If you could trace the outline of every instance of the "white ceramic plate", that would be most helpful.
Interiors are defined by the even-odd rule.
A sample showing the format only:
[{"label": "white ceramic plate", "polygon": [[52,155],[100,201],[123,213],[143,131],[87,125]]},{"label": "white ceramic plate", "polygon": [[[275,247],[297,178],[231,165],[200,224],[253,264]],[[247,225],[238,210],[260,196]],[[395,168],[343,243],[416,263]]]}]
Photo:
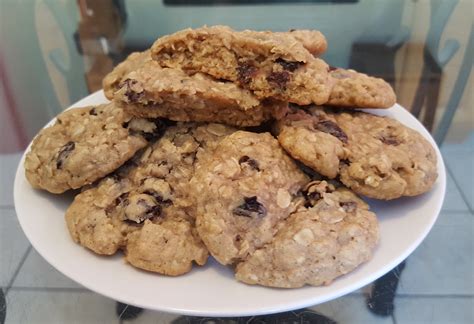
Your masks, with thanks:
[{"label": "white ceramic plate", "polygon": [[[17,170],[14,191],[15,206],[21,226],[33,246],[48,262],[65,275],[91,290],[122,302],[148,309],[199,316],[245,316],[279,312],[296,309],[318,304],[341,296],[359,288],[375,280],[390,270],[407,257],[423,240],[433,225],[440,211],[445,194],[446,178],[444,163],[439,151],[433,139],[420,123],[401,106],[397,105],[388,110],[372,111],[376,113],[392,116],[406,125],[419,131],[437,148],[439,177],[433,188],[429,193],[413,198],[404,198],[388,202],[370,201],[371,209],[376,212],[380,222],[380,242],[371,261],[360,266],[357,270],[334,281],[331,285],[323,287],[306,287],[298,289],[276,289],[245,285],[234,280],[232,270],[219,264],[211,258],[205,267],[196,267],[188,274],[178,277],[168,277],[138,270],[125,264],[120,254],[110,257],[100,257],[73,242],[68,233],[64,219],[65,211],[72,200],[72,195],[54,195],[32,189],[25,178],[22,159]],[[107,101],[100,90],[76,103],[73,107],[99,104]]]}]

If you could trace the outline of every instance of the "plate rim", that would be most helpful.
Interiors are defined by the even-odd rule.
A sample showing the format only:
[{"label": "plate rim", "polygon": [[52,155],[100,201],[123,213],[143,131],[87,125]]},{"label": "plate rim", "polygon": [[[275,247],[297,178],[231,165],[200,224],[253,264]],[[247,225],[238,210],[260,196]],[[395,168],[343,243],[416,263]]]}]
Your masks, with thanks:
[{"label": "plate rim", "polygon": [[[19,216],[22,212],[19,195],[19,180],[23,172],[23,165],[26,154],[29,150],[34,137],[23,153],[16,170],[14,184],[14,204],[17,217],[23,232],[34,249],[52,266],[61,273],[70,279],[91,291],[107,297],[113,300],[143,308],[158,311],[183,315],[221,317],[252,316],[276,313],[298,309],[313,306],[341,297],[374,281],[387,273],[410,255],[421,243],[426,237],[431,230],[434,224],[438,218],[446,195],[446,170],[444,160],[438,146],[431,135],[421,123],[407,110],[402,106],[397,103],[389,109],[398,108],[404,110],[408,117],[422,128],[416,130],[421,133],[423,137],[427,139],[436,151],[439,175],[437,181],[440,185],[441,195],[442,199],[436,201],[433,216],[421,234],[398,257],[393,259],[385,265],[364,278],[321,296],[316,294],[313,298],[308,298],[304,300],[292,300],[254,309],[235,311],[228,309],[211,310],[203,309],[205,310],[183,308],[178,306],[174,307],[157,305],[142,305],[121,296],[118,298],[104,289],[99,288],[70,275],[69,271],[58,262],[51,257],[34,239],[32,240],[31,235],[24,223],[25,219]],[[85,97],[68,107],[66,110],[82,106],[82,102],[92,100],[95,96],[99,97],[103,95],[103,90],[99,90]],[[55,116],[43,128],[53,123],[56,118]],[[364,109],[364,111],[374,112],[374,110]]]}]

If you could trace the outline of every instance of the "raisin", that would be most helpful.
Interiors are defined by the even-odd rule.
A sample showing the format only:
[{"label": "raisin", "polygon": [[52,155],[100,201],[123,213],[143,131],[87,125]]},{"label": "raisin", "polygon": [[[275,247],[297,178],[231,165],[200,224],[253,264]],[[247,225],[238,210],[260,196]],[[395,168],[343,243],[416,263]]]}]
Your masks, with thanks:
[{"label": "raisin", "polygon": [[[166,122],[160,119],[147,119],[150,121],[154,123],[156,127],[154,128],[152,132],[146,132],[138,130],[130,129],[128,129],[129,134],[132,136],[141,136],[146,140],[150,142],[150,141],[154,141],[161,137],[164,132],[166,128]],[[129,123],[125,123],[121,125],[127,127]]]},{"label": "raisin", "polygon": [[173,204],[172,200],[168,199],[160,201],[160,203],[166,206],[172,205]]},{"label": "raisin", "polygon": [[298,68],[304,64],[305,63],[294,61],[286,61],[280,58],[279,57],[276,61],[276,63],[277,63],[283,67],[283,69],[288,71],[293,72]]},{"label": "raisin", "polygon": [[233,212],[235,215],[247,217],[257,217],[255,216],[261,217],[265,216],[267,212],[266,208],[261,203],[257,201],[257,197],[255,196],[251,196],[253,197],[244,197],[244,203],[233,209]]},{"label": "raisin", "polygon": [[171,205],[172,203],[173,202],[169,199],[163,199],[163,197],[155,191],[147,190],[148,191],[144,191],[143,193],[151,196],[154,197],[157,202],[164,205]]},{"label": "raisin", "polygon": [[154,141],[154,140],[159,138],[161,134],[162,133],[158,133],[152,132],[154,133],[141,132],[141,134],[145,139],[146,140],[150,142],[150,141]]},{"label": "raisin", "polygon": [[141,199],[137,201],[137,204],[145,207],[146,209],[144,214],[140,218],[139,216],[138,222],[142,222],[147,219],[149,219],[153,217],[159,217],[161,214],[162,209],[160,205],[156,205],[150,206],[145,200]]},{"label": "raisin", "polygon": [[141,135],[148,141],[153,141],[161,137],[164,132],[166,128],[166,125],[164,121],[160,119],[149,119],[149,121],[152,121],[155,125],[156,126],[151,133],[145,132],[141,132]]},{"label": "raisin", "polygon": [[138,82],[139,81],[130,79],[125,79],[121,85],[121,87],[126,87],[125,95],[130,103],[135,103],[139,101],[143,96],[144,95],[144,91],[138,92],[136,92],[131,88],[138,83]]},{"label": "raisin", "polygon": [[353,212],[355,211],[357,207],[357,203],[352,201],[348,201],[350,202],[340,202],[340,206],[344,209],[345,212]]},{"label": "raisin", "polygon": [[92,108],[89,112],[89,115],[97,116],[97,113],[96,108]]},{"label": "raisin", "polygon": [[122,205],[124,207],[128,205],[129,204],[129,200],[128,199],[129,193],[123,193],[123,194],[116,198],[115,203],[117,205]]},{"label": "raisin", "polygon": [[310,193],[306,193],[306,195],[304,195],[308,198],[307,199],[317,200],[321,199],[321,197],[320,193],[316,192],[312,192]]},{"label": "raisin", "polygon": [[148,190],[146,191],[144,191],[143,194],[149,195],[155,198],[156,201],[159,202],[163,201],[163,197],[161,195],[154,191]]},{"label": "raisin", "polygon": [[112,213],[116,207],[116,205],[115,204],[111,204],[109,205],[105,208],[105,212],[107,216],[108,215]]},{"label": "raisin", "polygon": [[239,164],[244,164],[244,163],[248,165],[252,169],[257,171],[261,171],[260,170],[259,166],[258,161],[255,160],[246,155],[244,156],[242,156],[239,160]]},{"label": "raisin", "polygon": [[340,164],[346,165],[349,166],[350,164],[350,160],[346,159],[342,159],[341,161],[340,159]]},{"label": "raisin", "polygon": [[306,202],[304,205],[306,208],[310,208],[314,206],[315,205],[317,201],[321,199],[321,195],[317,192],[315,191],[313,192],[303,191],[303,194],[305,198]]},{"label": "raisin", "polygon": [[379,138],[383,143],[389,145],[398,146],[400,143],[396,137],[392,136],[385,136],[381,135]]},{"label": "raisin", "polygon": [[147,218],[146,219],[154,217],[157,217],[161,215],[161,213],[162,209],[160,205],[155,205],[148,209],[146,213]]},{"label": "raisin", "polygon": [[334,136],[344,143],[347,143],[348,139],[347,135],[344,132],[337,124],[329,120],[324,120],[319,122],[314,126],[318,129],[318,130],[323,132],[328,133],[333,136]]},{"label": "raisin", "polygon": [[328,66],[328,72],[334,71],[338,69],[337,67],[332,66]]},{"label": "raisin", "polygon": [[282,90],[286,90],[286,85],[290,79],[290,75],[289,72],[285,71],[280,71],[282,72],[273,72],[269,74],[266,78],[268,82],[273,84],[277,86],[278,88]]},{"label": "raisin", "polygon": [[237,68],[238,78],[239,82],[243,84],[249,84],[255,75],[257,71],[257,68],[250,63],[248,62],[240,62]]},{"label": "raisin", "polygon": [[105,213],[108,215],[112,213],[117,207],[117,206],[121,205],[121,207],[126,207],[129,203],[128,197],[129,193],[124,193],[122,194],[113,201],[115,202],[111,204],[105,208]]},{"label": "raisin", "polygon": [[75,148],[75,143],[71,141],[70,141],[64,145],[60,150],[58,154],[56,165],[57,169],[61,169],[64,161]]}]

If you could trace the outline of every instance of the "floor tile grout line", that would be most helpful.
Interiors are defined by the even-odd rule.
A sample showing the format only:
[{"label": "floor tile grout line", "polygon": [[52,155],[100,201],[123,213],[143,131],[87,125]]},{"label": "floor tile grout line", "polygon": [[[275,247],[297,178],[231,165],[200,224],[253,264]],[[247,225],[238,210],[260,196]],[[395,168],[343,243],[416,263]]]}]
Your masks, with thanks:
[{"label": "floor tile grout line", "polygon": [[458,214],[464,214],[468,213],[470,214],[474,214],[474,212],[471,212],[469,209],[465,210],[455,210],[443,209],[440,211],[440,215],[441,213]]},{"label": "floor tile grout line", "polygon": [[395,298],[441,298],[439,299],[448,298],[474,298],[474,294],[410,294],[404,293],[402,294],[397,294]]},{"label": "floor tile grout line", "polygon": [[472,213],[474,213],[474,212],[470,205],[466,196],[461,187],[458,183],[456,179],[447,162],[445,166],[447,171],[453,180],[453,181],[461,196],[461,197],[467,206],[468,210]]},{"label": "floor tile grout line", "polygon": [[10,281],[9,282],[5,291],[5,296],[7,295],[15,280],[19,273],[32,249],[32,247],[30,243],[29,246],[27,249],[27,250],[20,261],[20,262],[15,271]]},{"label": "floor tile grout line", "polygon": [[94,293],[94,292],[86,288],[82,288],[60,287],[33,287],[17,286],[14,286],[10,287],[11,292],[12,291],[18,291],[45,292],[77,292]]}]

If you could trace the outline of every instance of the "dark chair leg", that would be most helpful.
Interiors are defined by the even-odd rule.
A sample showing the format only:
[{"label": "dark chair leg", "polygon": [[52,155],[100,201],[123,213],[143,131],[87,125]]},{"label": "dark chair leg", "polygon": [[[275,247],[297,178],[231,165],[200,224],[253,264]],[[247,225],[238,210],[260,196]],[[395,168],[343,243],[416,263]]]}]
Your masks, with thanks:
[{"label": "dark chair leg", "polygon": [[433,129],[435,119],[436,111],[438,107],[438,102],[440,91],[440,87],[442,75],[442,69],[430,55],[426,53],[425,58],[425,62],[429,67],[430,71],[429,78],[427,85],[426,102],[426,111],[422,122],[429,132],[431,133]]},{"label": "dark chair leg", "polygon": [[354,69],[357,71],[382,78],[394,87],[396,82],[395,77],[395,57],[398,50],[401,45],[396,47],[390,47],[384,44],[377,43],[355,42],[352,46],[349,65],[349,68]]},{"label": "dark chair leg", "polygon": [[399,265],[383,276],[375,281],[372,288],[371,292],[367,300],[367,306],[370,311],[375,314],[382,316],[389,316],[393,313],[394,309],[394,300],[401,272],[402,272],[405,266],[405,260],[399,264]]},{"label": "dark chair leg", "polygon": [[6,316],[6,301],[5,296],[3,290],[4,289],[0,289],[0,324],[4,324]]},{"label": "dark chair leg", "polygon": [[134,319],[140,315],[143,311],[143,309],[141,308],[122,303],[118,302],[116,304],[116,313],[119,318],[120,319],[127,320]]},{"label": "dark chair leg", "polygon": [[429,76],[430,72],[428,67],[424,63],[422,73],[420,77],[420,81],[417,88],[410,112],[418,119],[419,119],[421,112],[425,102],[428,89]]}]

